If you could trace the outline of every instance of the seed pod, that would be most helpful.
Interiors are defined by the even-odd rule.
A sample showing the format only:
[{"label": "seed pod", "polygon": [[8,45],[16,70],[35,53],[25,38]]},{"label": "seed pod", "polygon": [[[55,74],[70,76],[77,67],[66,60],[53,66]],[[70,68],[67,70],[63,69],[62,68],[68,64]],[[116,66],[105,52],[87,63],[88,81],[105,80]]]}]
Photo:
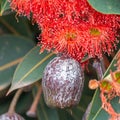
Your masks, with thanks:
[{"label": "seed pod", "polygon": [[77,105],[79,103],[81,96],[84,84],[84,74],[80,65],[77,61],[72,58],[66,57],[67,56],[62,56],[60,57],[55,57],[46,67],[42,81],[42,85],[44,96],[45,101],[48,106],[53,107],[63,108],[70,107]]},{"label": "seed pod", "polygon": [[6,114],[4,114],[0,116],[0,120],[25,120],[23,117],[16,113],[12,114],[4,113]]}]

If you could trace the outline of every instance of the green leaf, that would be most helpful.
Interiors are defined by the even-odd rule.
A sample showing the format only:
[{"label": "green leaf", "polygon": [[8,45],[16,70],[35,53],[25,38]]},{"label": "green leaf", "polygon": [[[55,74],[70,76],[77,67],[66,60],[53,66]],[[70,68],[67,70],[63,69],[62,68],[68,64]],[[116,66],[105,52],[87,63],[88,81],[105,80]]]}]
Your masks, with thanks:
[{"label": "green leaf", "polygon": [[9,15],[0,17],[0,24],[2,32],[2,34],[9,34],[7,33],[11,34],[10,33],[17,35],[21,35],[27,37],[32,38],[33,33],[31,32],[30,27],[28,24],[28,22],[26,18],[20,17],[22,18],[18,17],[17,18],[16,20],[15,14],[11,14]]},{"label": "green leaf", "polygon": [[109,14],[120,14],[120,0],[88,0],[88,1],[93,8],[98,11],[102,13]]},{"label": "green leaf", "polygon": [[10,9],[8,0],[2,0],[0,3],[0,16],[5,15],[3,14],[8,14],[10,12],[8,10]]},{"label": "green leaf", "polygon": [[[103,110],[101,104],[100,93],[99,89],[97,89],[93,97],[92,101],[92,105],[90,113],[87,120],[108,120],[109,116],[110,117],[108,113]],[[117,60],[116,61],[116,56],[115,56],[106,72],[105,73],[103,77],[104,78],[109,76],[110,72],[110,70],[115,71],[116,69],[115,65]],[[118,102],[118,97],[114,98],[111,102],[111,103],[116,112],[120,112],[120,104]]]},{"label": "green leaf", "polygon": [[45,51],[44,52],[40,54],[39,51],[40,51],[40,47],[38,46],[37,46],[31,50],[24,58],[23,60],[18,66],[16,70],[12,81],[12,85],[9,91],[10,92],[16,89],[32,84],[37,81],[41,79],[43,74],[44,69],[49,61],[54,57],[56,56],[52,53],[47,53],[49,52]]},{"label": "green leaf", "polygon": [[58,110],[59,120],[75,120],[72,115],[73,115],[72,112],[72,110],[66,110],[58,109],[57,112]]},{"label": "green leaf", "polygon": [[11,35],[2,35],[4,36],[0,36],[0,91],[2,91],[7,88],[10,84],[15,70],[18,63],[20,63],[23,58],[23,57],[34,45],[35,44],[31,41],[25,38]]}]

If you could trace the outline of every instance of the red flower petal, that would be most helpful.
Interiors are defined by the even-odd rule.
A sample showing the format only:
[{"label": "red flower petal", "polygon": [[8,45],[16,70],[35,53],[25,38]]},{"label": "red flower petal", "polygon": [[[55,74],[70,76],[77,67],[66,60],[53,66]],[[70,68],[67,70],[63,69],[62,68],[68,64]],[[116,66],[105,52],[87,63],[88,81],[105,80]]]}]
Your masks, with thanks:
[{"label": "red flower petal", "polygon": [[85,54],[89,54],[89,55],[94,57],[95,56],[101,57],[103,52],[107,52],[109,55],[113,49],[114,47],[115,49],[116,37],[117,36],[116,32],[120,22],[120,17],[116,15],[106,15],[98,12],[93,9],[87,2],[87,0],[34,0],[11,0],[11,7],[15,10],[16,10],[18,14],[22,14],[28,16],[32,13],[32,18],[38,25],[38,26],[42,28],[42,39],[41,43],[43,47],[43,49],[53,50],[57,52],[64,52],[77,59],[78,60],[80,60]]},{"label": "red flower petal", "polygon": [[96,56],[98,57],[102,57],[102,54],[105,53],[111,54],[112,50],[117,46],[115,45],[117,41],[116,36],[116,31],[110,27],[106,26],[102,26],[98,25],[97,26],[93,25],[94,26],[88,26],[86,30],[83,31],[85,43],[84,49],[87,54],[94,57]]},{"label": "red flower petal", "polygon": [[72,24],[68,22],[65,22],[64,20],[64,24],[61,24],[62,20],[61,22],[58,23],[60,24],[55,24],[51,26],[53,27],[45,27],[42,32],[42,42],[41,40],[42,48],[44,49],[51,50],[51,48],[54,52],[58,53],[59,51],[60,53],[63,52],[74,58],[78,60],[82,60],[81,59],[84,55],[83,46],[85,45],[83,39],[83,32],[82,27],[81,29],[79,25]]},{"label": "red flower petal", "polygon": [[30,8],[31,6],[30,1],[32,0],[10,0],[10,2],[11,8],[17,12],[17,14],[21,14],[29,17],[30,15],[30,10],[31,12]]}]

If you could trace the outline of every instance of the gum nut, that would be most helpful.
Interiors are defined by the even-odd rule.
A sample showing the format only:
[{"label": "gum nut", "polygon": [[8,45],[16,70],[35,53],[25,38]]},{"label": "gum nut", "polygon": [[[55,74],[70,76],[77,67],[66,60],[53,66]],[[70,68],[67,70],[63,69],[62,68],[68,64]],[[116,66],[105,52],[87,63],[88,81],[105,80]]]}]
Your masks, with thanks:
[{"label": "gum nut", "polygon": [[79,103],[81,96],[84,84],[84,74],[82,69],[80,65],[77,61],[72,58],[63,56],[59,56],[61,57],[56,57],[51,61],[48,64],[45,69],[42,81],[42,87],[45,101],[47,105],[51,107],[64,108],[76,106]]},{"label": "gum nut", "polygon": [[0,115],[0,120],[25,120],[23,117],[16,113],[15,113],[11,115],[7,113]]}]

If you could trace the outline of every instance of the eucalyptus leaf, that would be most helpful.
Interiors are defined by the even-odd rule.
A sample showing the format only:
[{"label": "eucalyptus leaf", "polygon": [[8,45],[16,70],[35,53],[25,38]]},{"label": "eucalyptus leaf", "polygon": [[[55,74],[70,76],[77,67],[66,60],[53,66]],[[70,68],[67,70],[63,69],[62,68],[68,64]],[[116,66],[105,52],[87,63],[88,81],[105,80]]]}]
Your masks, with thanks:
[{"label": "eucalyptus leaf", "polygon": [[98,11],[105,14],[120,14],[120,1],[118,0],[88,0],[88,1],[93,8]]},{"label": "eucalyptus leaf", "polygon": [[[58,109],[57,112],[58,110],[59,120],[75,120],[72,115],[72,111],[68,110],[66,110]],[[80,119],[79,118],[79,120],[80,120]]]},{"label": "eucalyptus leaf", "polygon": [[0,5],[0,16],[5,15],[3,14],[7,14],[11,11],[7,11],[11,9],[10,8],[8,0],[1,0]]},{"label": "eucalyptus leaf", "polygon": [[18,63],[20,63],[22,60],[24,55],[34,46],[34,42],[31,40],[26,39],[26,38],[10,35],[2,35],[4,36],[0,36],[0,92],[5,89],[10,85],[14,72]]},{"label": "eucalyptus leaf", "polygon": [[[100,120],[100,119],[104,120],[108,120],[110,118],[109,114],[102,109],[100,95],[100,91],[101,90],[97,89],[93,97],[92,102],[92,107],[91,108],[89,116],[88,114],[88,119],[86,120]],[[115,71],[116,70],[116,66],[115,66],[117,59],[116,61],[116,56],[115,56],[112,61],[110,65],[105,73],[103,77],[103,79],[106,78],[110,78],[111,79],[109,75],[110,74],[110,70]],[[120,106],[119,101],[117,96],[116,98],[114,98],[111,102],[112,105],[116,112],[120,113]],[[118,52],[120,52],[119,50]]]},{"label": "eucalyptus leaf", "polygon": [[28,23],[28,20],[25,18],[17,16],[17,18],[15,14],[16,13],[13,13],[5,16],[0,17],[0,27],[3,32],[2,34],[6,34],[7,33],[8,34],[13,33],[11,34],[19,35],[27,37],[31,38],[30,39],[30,41],[33,35],[33,33],[31,31],[30,27]]},{"label": "eucalyptus leaf", "polygon": [[39,51],[40,51],[40,47],[38,46],[35,47],[29,52],[28,53],[24,58],[23,60],[18,66],[14,74],[13,80],[12,81],[12,85],[9,91],[10,92],[16,89],[26,86],[30,85],[41,79],[43,74],[44,69],[49,61],[55,57],[56,56],[52,53],[47,53],[49,52],[45,51],[44,52],[40,54]]}]

